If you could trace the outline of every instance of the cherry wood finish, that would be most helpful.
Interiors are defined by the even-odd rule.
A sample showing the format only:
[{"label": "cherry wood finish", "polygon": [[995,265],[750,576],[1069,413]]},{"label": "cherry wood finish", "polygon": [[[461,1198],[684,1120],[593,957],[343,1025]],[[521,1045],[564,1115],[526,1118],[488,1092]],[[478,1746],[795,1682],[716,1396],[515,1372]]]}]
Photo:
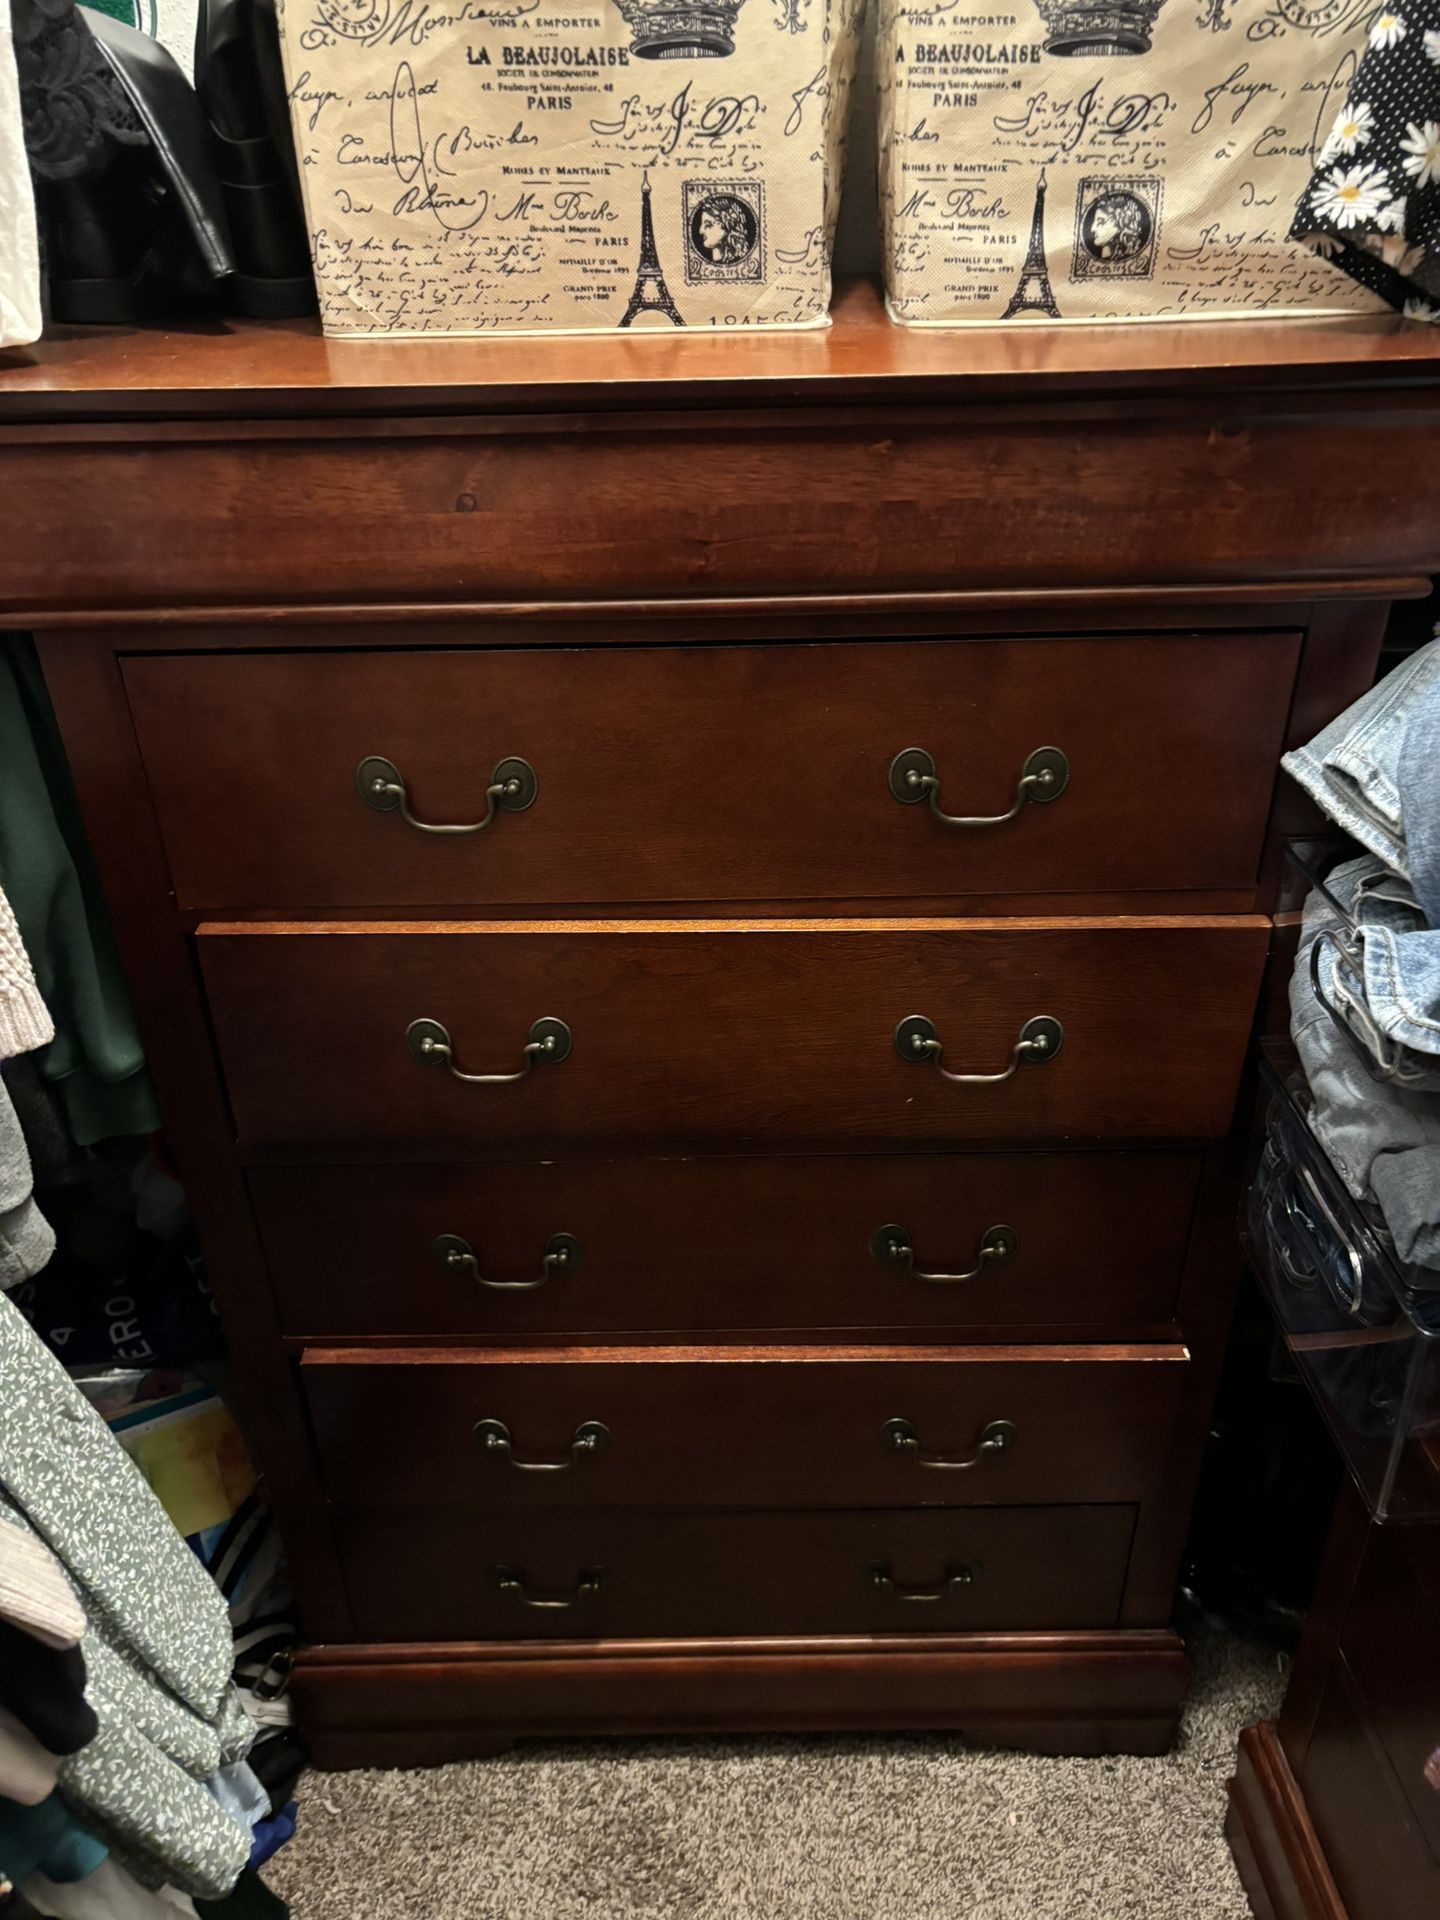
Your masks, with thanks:
[{"label": "cherry wood finish", "polygon": [[1434,1755],[1440,1751],[1440,1698],[1434,1653],[1440,1631],[1440,1528],[1388,1528],[1369,1523],[1358,1494],[1347,1485],[1340,1497],[1315,1605],[1310,1612],[1277,1728],[1268,1725],[1246,1730],[1226,1828],[1250,1898],[1261,1920],[1429,1920],[1440,1907],[1440,1787]]},{"label": "cherry wood finish", "polygon": [[197,990],[191,945],[169,906],[164,857],[115,658],[107,639],[97,635],[44,649],[44,669],[144,1039],[148,1063],[169,1121],[167,1141],[202,1235],[207,1271],[241,1389],[246,1436],[258,1454],[301,1602],[306,1630],[316,1640],[351,1638],[354,1629],[291,1365],[286,1355],[239,1166],[222,1083],[217,1075],[204,1002]]},{"label": "cherry wood finish", "polygon": [[[892,1633],[1099,1628],[1115,1626],[1134,1523],[1134,1509],[1123,1506],[727,1514],[575,1512],[543,1517],[340,1512],[334,1523],[361,1634],[378,1641],[459,1641],[480,1639]],[[581,1593],[583,1576],[598,1569],[596,1589]],[[889,1584],[876,1584],[876,1567],[888,1573]]]},{"label": "cherry wood finish", "polygon": [[1393,1779],[1353,1677],[1343,1659],[1337,1664],[1315,1727],[1302,1784],[1307,1806],[1323,1840],[1325,1858],[1351,1919],[1433,1920],[1440,1891],[1440,1866]]},{"label": "cherry wood finish", "polygon": [[[778,898],[809,899],[1243,886],[1252,882],[1299,647],[1294,633],[1005,642],[567,650],[171,655],[129,661],[125,679],[181,907],[203,909]],[[1065,793],[998,826],[958,830],[892,797],[886,774],[895,754],[918,743],[934,755],[948,812],[990,816],[1010,809],[1025,758],[1038,746],[1061,746],[1071,769]],[[400,768],[421,819],[455,823],[481,819],[492,766],[521,754],[540,780],[536,803],[471,836],[429,835],[363,805],[355,788],[358,763],[380,753]],[[1114,717],[1124,703],[1145,717],[1115,752]]]},{"label": "cherry wood finish", "polygon": [[985,1745],[1064,1754],[1160,1753],[1171,1744],[1188,1673],[1182,1645],[1175,1633],[1154,1631],[575,1641],[547,1645],[521,1642],[399,1643],[317,1647],[296,1666],[295,1689],[318,1766],[433,1764],[495,1750],[530,1735],[642,1734],[682,1727],[707,1733],[943,1729]]},{"label": "cherry wood finish", "polygon": [[893,327],[885,318],[879,285],[859,278],[837,286],[829,330],[792,334],[617,334],[590,338],[329,341],[314,321],[230,322],[190,330],[53,327],[38,346],[0,353],[8,418],[41,420],[274,415],[309,419],[342,412],[442,413],[480,406],[523,410],[575,402],[632,409],[685,399],[721,406],[767,398],[833,403],[964,394],[1025,398],[1042,393],[1324,389],[1335,384],[1410,387],[1433,370],[1438,350],[1423,328],[1384,314],[1317,320],[973,329],[961,335]]},{"label": "cherry wood finish", "polygon": [[[1418,1545],[1428,1545],[1432,1562],[1440,1563],[1440,1542],[1433,1528],[1426,1528],[1412,1541],[1380,1528],[1368,1545],[1365,1572],[1341,1633],[1338,1649],[1384,1753],[1409,1815],[1431,1852],[1435,1874],[1440,1877],[1440,1786],[1427,1777],[1427,1768],[1440,1775],[1440,1763],[1430,1764],[1440,1745],[1440,1611],[1422,1585],[1410,1560]],[[1396,1660],[1396,1648],[1410,1649],[1411,1659]]]},{"label": "cherry wood finish", "polygon": [[[306,1352],[301,1379],[328,1492],[339,1504],[528,1513],[573,1507],[944,1505],[1132,1501],[1153,1490],[1184,1376],[1184,1349],[1028,1348],[881,1350],[820,1348],[808,1353],[714,1349],[570,1349],[513,1358],[508,1351]],[[472,1430],[482,1421],[501,1421],[513,1441],[513,1455],[488,1451]],[[884,1430],[895,1417],[913,1424],[922,1456],[894,1448]],[[593,1421],[608,1431],[604,1446],[575,1458],[571,1439]],[[981,1450],[983,1435],[997,1422],[1011,1422],[1015,1439],[1002,1451]],[[975,1463],[966,1469],[926,1466],[923,1454]],[[565,1462],[563,1470],[526,1470],[535,1460]]]},{"label": "cherry wood finish", "polygon": [[316,649],[444,643],[460,627],[466,644],[570,644],[581,627],[585,645],[631,647],[637,640],[688,643],[698,618],[717,643],[755,639],[942,638],[1158,631],[1163,628],[1222,631],[1256,625],[1281,631],[1305,624],[1314,610],[1339,604],[1345,620],[1361,605],[1424,598],[1431,589],[1427,576],[1403,570],[1376,574],[1329,573],[1304,580],[1059,587],[956,587],[750,595],[738,592],[694,597],[465,599],[368,601],[351,595],[334,601],[208,601],[200,613],[173,603],[106,608],[102,617],[77,605],[26,613],[29,624],[48,631],[91,630],[101,617],[109,633],[136,637],[144,652],[275,649],[277,629],[300,634]]},{"label": "cherry wood finish", "polygon": [[[87,445],[83,461],[56,429],[31,428],[22,461],[29,512],[47,525],[74,519],[87,528],[59,581],[38,545],[18,541],[8,564],[14,604],[33,625],[64,606],[149,608],[162,569],[167,604],[197,614],[208,603],[254,605],[255,554],[264,553],[267,594],[289,605],[345,603],[362,555],[370,602],[533,598],[538,573],[556,600],[693,597],[745,587],[756,596],[1012,588],[1017,572],[1016,512],[1035,529],[1022,563],[1033,586],[1223,582],[1240,570],[1258,579],[1416,571],[1435,550],[1436,502],[1426,485],[1396,487],[1395,473],[1424,473],[1440,416],[1440,403],[1427,388],[1344,416],[1345,486],[1335,485],[1333,412],[1222,394],[1203,409],[1127,402],[1128,429],[1143,449],[1144,495],[1132,463],[1116,458],[1115,416],[1104,406],[1011,403],[993,410],[891,409],[883,422],[835,412],[676,413],[638,444],[634,419],[596,414],[413,423],[347,421],[341,444],[264,421],[228,424],[223,443],[206,427],[153,426]],[[163,544],[145,510],[162,463],[169,479]],[[1193,538],[1202,501],[1206,538]]]},{"label": "cherry wood finish", "polygon": [[[491,1750],[518,1735],[678,1729],[932,1726],[1053,1751],[1160,1751],[1174,1734],[1185,1661],[1165,1623],[1234,1280],[1232,1149],[1208,1146],[1175,1292],[1181,1149],[1226,1130],[1279,866],[1262,753],[1305,737],[1367,686],[1386,604],[1440,568],[1440,475],[1428,456],[1440,391],[1440,338],[1396,323],[1015,330],[951,338],[886,329],[871,289],[854,288],[826,336],[329,346],[302,325],[64,335],[0,360],[0,472],[10,509],[0,588],[10,621],[34,623],[230,1340],[245,1405],[315,1643],[297,1666],[296,1697],[325,1763],[425,1762]],[[766,1405],[777,1368],[1037,1379],[1069,1342],[1066,1378],[1168,1379],[1115,1460],[1134,1533],[1116,1609],[1098,1629],[943,1629],[391,1642],[367,1640],[351,1608],[371,1598],[349,1528],[418,1529],[442,1566],[446,1520],[475,1525],[476,1507],[330,1505],[301,1381],[346,1376],[341,1454],[396,1426],[374,1384],[399,1367],[423,1381],[705,1371],[736,1380],[722,1424]],[[441,1325],[436,1268],[393,1313],[345,1222],[393,1248],[428,1180],[458,1198],[473,1166],[477,1201],[513,1186],[505,1233],[551,1191],[591,1195],[592,1278],[614,1274],[610,1220],[674,1220],[692,1195],[698,1261],[672,1283],[692,1303],[733,1272],[754,1328],[621,1324],[662,1282],[635,1263],[606,1290],[617,1322],[528,1327],[507,1301],[501,1353],[475,1324]],[[347,686],[386,654],[407,664],[387,719],[413,724],[405,687],[478,671],[494,703],[525,687],[516,721],[584,707],[590,730],[543,764],[540,810],[501,823],[473,866],[357,811],[332,748],[358,707]],[[968,1285],[952,1332],[840,1304],[775,1326],[780,1256],[819,1209],[836,1231],[917,1148],[954,1164],[954,1203],[917,1155],[914,1234],[971,1227],[981,1167],[1012,1168],[1023,1250],[1011,1273]],[[920,701],[904,740],[935,752],[950,805],[991,809],[1014,782],[1010,701],[1069,720],[1084,774],[1058,806],[959,847],[920,809],[867,812],[875,766],[861,775],[808,672],[836,666],[836,706],[868,726]],[[1041,1589],[1072,1605],[1055,1542],[1099,1521],[1078,1488],[1089,1428],[1120,1416],[1062,1393],[1041,1433],[1067,1418],[1063,1490],[952,1506],[905,1486],[872,1508],[837,1482],[786,1528],[990,1526],[1022,1528],[1036,1576],[1005,1602],[1017,1622]],[[505,995],[539,984],[575,987],[577,1051],[552,1080],[492,1091],[414,1080],[393,1020],[415,986],[453,989],[462,1061],[547,1010]],[[634,794],[570,822],[585,851],[550,838],[537,880],[522,829],[550,832],[553,796],[599,793],[594,749],[628,741],[670,775],[667,803],[645,815],[653,865],[615,831]],[[325,689],[298,747],[277,748],[293,716],[249,693],[225,714],[269,816],[247,815],[225,732],[199,747],[198,699],[147,709],[145,690],[221,682],[236,653],[251,689],[269,672]],[[1078,1230],[1123,1206],[1114,1153],[1131,1130],[1178,1170],[1171,1200],[1138,1154],[1124,1254],[1105,1267],[1087,1239],[1032,1284],[1077,1321],[996,1317],[1071,1210]],[[895,1018],[923,1009],[943,1028],[950,1066],[998,1068],[1030,1012],[1066,1019],[1065,1053],[1006,1088],[954,1088],[886,1053]],[[437,758],[405,771],[428,806],[495,764],[463,693],[433,717]],[[338,862],[308,795],[321,778],[389,868]],[[889,1080],[814,1082],[816,1010]],[[825,1161],[856,1189],[795,1203],[795,1226],[773,1224],[785,1180]],[[677,1504],[704,1530],[759,1526],[758,1513],[704,1504],[714,1443]],[[343,1267],[296,1226],[308,1176],[320,1181]],[[688,755],[625,707],[624,684],[685,723]],[[1184,779],[1125,796],[1163,737]],[[962,787],[922,723],[941,714],[967,751]],[[794,740],[830,767],[832,793],[793,782]],[[799,730],[781,698],[720,699],[724,674],[805,707]],[[681,1179],[674,1163],[697,1147],[746,1154]],[[576,1524],[560,1507],[491,1516],[497,1526]],[[645,1529],[640,1508],[592,1508],[584,1525]],[[451,1096],[519,1092],[492,1122]],[[789,758],[775,781],[744,763],[750,744]],[[568,1126],[537,1123],[567,1073]],[[355,1323],[322,1317],[351,1283]],[[1068,1164],[1027,1195],[1023,1170]],[[458,1228],[493,1245],[501,1217]]]},{"label": "cherry wood finish", "polygon": [[[965,1329],[967,1333],[1062,1326],[1095,1334],[1166,1324],[1174,1311],[1201,1163],[1199,1154],[1034,1154],[747,1157],[404,1166],[251,1168],[249,1182],[284,1327],[293,1334],[344,1339],[385,1328],[396,1334],[500,1340],[537,1336],[757,1329]],[[465,1238],[485,1279],[502,1282],[538,1278],[545,1248],[555,1233],[571,1233],[582,1245],[581,1263],[531,1291],[499,1291],[440,1264],[432,1248],[442,1233]],[[892,1223],[907,1229],[920,1271],[977,1272],[973,1281],[929,1284],[871,1252],[874,1231]],[[978,1259],[986,1233],[998,1224],[1014,1228],[1019,1248],[1004,1262]]]},{"label": "cherry wood finish", "polygon": [[[268,929],[205,923],[197,943],[241,1142],[427,1140],[455,1150],[638,1147],[820,1142],[938,1147],[963,1139],[1202,1138],[1224,1132],[1231,1112],[1269,930],[1258,917],[1203,921],[654,923],[458,924],[387,932],[292,923]],[[572,1055],[509,1086],[471,1086],[410,1056],[404,1034],[415,1019],[438,1019],[450,1032],[460,1068],[476,1074],[514,1071],[534,1020],[557,1015],[573,1031]],[[892,1041],[898,1023],[915,1012],[933,1019],[952,1071],[994,1074],[1007,1066],[1026,1020],[1051,1014],[1066,1028],[1061,1052],[997,1085],[953,1085],[929,1065],[902,1060]]]},{"label": "cherry wood finish", "polygon": [[1264,1723],[1242,1731],[1236,1774],[1230,1781],[1225,1831],[1256,1920],[1350,1920],[1299,1789],[1272,1725]]},{"label": "cherry wood finish", "polygon": [[[1236,1130],[1206,1154],[1178,1302],[1178,1317],[1190,1357],[1162,1477],[1167,1496],[1146,1503],[1140,1511],[1121,1624],[1141,1626],[1169,1616],[1174,1604],[1175,1576],[1188,1535],[1190,1507],[1202,1462],[1243,1260],[1236,1234],[1238,1198],[1244,1163],[1240,1136]],[[1254,1069],[1247,1068],[1246,1085]]]}]

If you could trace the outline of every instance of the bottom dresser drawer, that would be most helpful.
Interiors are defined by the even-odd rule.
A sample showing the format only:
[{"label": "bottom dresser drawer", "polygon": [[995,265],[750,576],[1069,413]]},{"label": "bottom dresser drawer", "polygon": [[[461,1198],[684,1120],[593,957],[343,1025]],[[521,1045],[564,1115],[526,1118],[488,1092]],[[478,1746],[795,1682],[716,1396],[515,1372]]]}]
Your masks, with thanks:
[{"label": "bottom dresser drawer", "polygon": [[363,1639],[407,1641],[568,1638],[808,1635],[936,1631],[1098,1629],[1116,1624],[1137,1509],[1112,1506],[794,1512],[509,1515],[336,1513],[335,1527],[357,1631]]}]

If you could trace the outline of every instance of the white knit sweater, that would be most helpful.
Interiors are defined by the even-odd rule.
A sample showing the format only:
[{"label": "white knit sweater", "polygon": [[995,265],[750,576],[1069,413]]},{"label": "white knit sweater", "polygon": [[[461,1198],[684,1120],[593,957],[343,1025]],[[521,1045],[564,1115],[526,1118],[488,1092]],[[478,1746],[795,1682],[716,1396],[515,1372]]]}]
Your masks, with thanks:
[{"label": "white knit sweater", "polygon": [[13,912],[0,888],[0,1061],[42,1046],[54,1038],[53,1023],[42,999]]}]

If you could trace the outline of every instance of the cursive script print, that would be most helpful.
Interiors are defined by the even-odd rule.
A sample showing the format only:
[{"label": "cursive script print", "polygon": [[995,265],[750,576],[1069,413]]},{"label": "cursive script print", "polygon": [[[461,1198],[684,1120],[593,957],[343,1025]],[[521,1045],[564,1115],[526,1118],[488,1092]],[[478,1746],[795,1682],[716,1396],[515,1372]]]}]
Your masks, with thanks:
[{"label": "cursive script print", "polygon": [[1273,0],[1247,28],[1247,38],[1257,42],[1271,39],[1287,30],[1320,38],[1352,32],[1359,26],[1368,27],[1380,8],[1376,0]]},{"label": "cursive script print", "polygon": [[[752,0],[722,60],[700,65],[683,47],[685,34],[727,28],[683,14],[624,16],[611,0],[284,0],[280,26],[326,332],[464,332],[552,325],[575,331],[806,326],[824,323],[845,103],[854,59],[858,0],[798,0],[789,18],[803,29],[775,31],[773,0]],[[672,58],[649,57],[661,35],[681,36]]]},{"label": "cursive script print", "polygon": [[1039,145],[1052,147],[1057,154],[1070,154],[1087,142],[1127,143],[1146,133],[1158,133],[1175,102],[1167,91],[1109,93],[1099,80],[1073,98],[1056,98],[1047,88],[1030,95],[1020,115],[996,115],[992,123],[998,133],[1020,136]]},{"label": "cursive script print", "polygon": [[692,82],[687,82],[676,94],[665,101],[646,101],[637,93],[626,98],[617,117],[590,120],[590,130],[599,141],[665,159],[677,153],[723,145],[730,151],[752,134],[764,109],[758,95],[724,95],[696,98]]},{"label": "cursive script print", "polygon": [[[926,324],[1064,325],[1073,321],[1258,312],[1354,312],[1374,307],[1373,298],[1289,235],[1294,209],[1347,91],[1378,0],[1161,0],[1159,5],[1072,5],[1033,0],[1033,9],[1003,10],[972,0],[885,0],[877,59],[882,217],[886,232],[887,293],[894,315]],[[1074,47],[1082,19],[1094,46]]]},{"label": "cursive script print", "polygon": [[396,69],[390,100],[391,164],[405,188],[394,204],[394,213],[428,212],[446,232],[464,232],[477,225],[487,212],[490,196],[484,187],[469,195],[443,185],[442,177],[455,178],[456,168],[446,163],[455,161],[467,130],[427,138],[421,122],[420,99],[410,62],[402,61]]}]

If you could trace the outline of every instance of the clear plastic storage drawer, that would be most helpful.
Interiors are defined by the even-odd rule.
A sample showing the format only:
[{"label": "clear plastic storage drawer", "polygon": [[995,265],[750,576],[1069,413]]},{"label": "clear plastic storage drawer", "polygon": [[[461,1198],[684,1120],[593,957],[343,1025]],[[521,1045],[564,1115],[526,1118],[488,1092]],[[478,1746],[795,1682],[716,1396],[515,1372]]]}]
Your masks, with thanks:
[{"label": "clear plastic storage drawer", "polygon": [[1309,1126],[1309,1091],[1288,1047],[1266,1047],[1261,1074],[1267,1098],[1264,1140],[1247,1197],[1243,1230],[1246,1247],[1297,1367],[1313,1393],[1372,1512],[1381,1520],[1414,1521],[1440,1518],[1440,1273],[1400,1264],[1376,1210],[1351,1198]]}]

